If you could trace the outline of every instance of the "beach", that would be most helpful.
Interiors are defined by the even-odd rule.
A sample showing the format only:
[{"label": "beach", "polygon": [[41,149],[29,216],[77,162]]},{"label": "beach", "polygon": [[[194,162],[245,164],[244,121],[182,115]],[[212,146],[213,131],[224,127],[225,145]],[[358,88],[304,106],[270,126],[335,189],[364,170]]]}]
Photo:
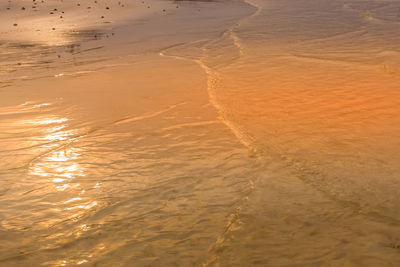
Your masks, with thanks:
[{"label": "beach", "polygon": [[400,262],[399,174],[400,170],[400,92],[399,5],[396,1],[351,0],[275,1],[260,0],[242,1],[27,1],[11,1],[0,4],[0,159],[0,266],[397,266]]}]

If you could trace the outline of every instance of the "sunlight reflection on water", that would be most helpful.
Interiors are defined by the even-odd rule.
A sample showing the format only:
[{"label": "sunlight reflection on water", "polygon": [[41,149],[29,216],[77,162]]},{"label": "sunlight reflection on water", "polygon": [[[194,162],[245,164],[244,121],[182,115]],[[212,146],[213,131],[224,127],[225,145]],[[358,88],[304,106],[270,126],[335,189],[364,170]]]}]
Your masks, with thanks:
[{"label": "sunlight reflection on water", "polygon": [[[69,188],[76,188],[80,186],[80,184],[73,181],[77,178],[85,176],[85,169],[77,162],[81,156],[81,152],[79,148],[74,148],[68,147],[68,143],[64,146],[62,142],[76,135],[76,130],[65,130],[69,126],[65,123],[70,120],[67,118],[61,118],[54,116],[31,120],[32,124],[47,126],[43,131],[44,135],[43,138],[51,143],[50,147],[56,149],[32,162],[29,173],[34,176],[46,177],[50,183],[52,183],[55,189],[59,192],[65,191]],[[85,190],[81,190],[78,194],[78,196],[70,196],[70,199],[59,203],[64,207],[55,209],[59,211],[64,210],[87,210],[97,206],[97,201],[88,200],[87,198],[82,199],[82,195],[85,194]],[[63,146],[61,150],[58,149],[60,145]],[[66,208],[65,204],[71,204]],[[78,214],[74,214],[76,217]]]},{"label": "sunlight reflection on water", "polygon": [[[45,116],[28,121],[22,122],[25,124],[31,124],[43,127],[42,132],[43,136],[38,139],[43,139],[49,142],[46,146],[52,150],[32,162],[29,171],[30,175],[47,178],[47,183],[52,184],[54,197],[54,202],[52,204],[54,212],[58,213],[63,217],[68,218],[74,221],[83,216],[92,209],[98,205],[98,201],[91,198],[76,179],[86,176],[85,168],[78,162],[82,155],[81,149],[76,147],[70,147],[70,142],[73,142],[74,138],[78,134],[78,130],[74,129],[69,129],[70,125],[68,125],[69,119],[65,117],[53,116]],[[76,259],[66,258],[48,262],[46,263],[53,266],[65,266],[69,264],[80,265],[88,262],[87,259],[78,258]],[[82,224],[73,230],[75,236],[78,237],[92,228],[86,224]],[[98,182],[94,188],[101,188]]]},{"label": "sunlight reflection on water", "polygon": [[[33,175],[36,175],[48,177],[52,177],[52,181],[57,184],[78,176],[84,176],[84,173],[82,169],[78,164],[74,162],[80,155],[79,149],[74,148],[74,149],[66,147],[62,150],[53,151],[48,154],[40,161],[34,161],[29,172]],[[76,134],[76,130],[64,130],[69,126],[65,123],[69,120],[67,118],[49,117],[45,117],[31,121],[32,124],[49,126],[43,130],[44,136],[39,139],[44,139],[50,142],[61,142],[71,137]],[[59,124],[56,126],[53,124]]]}]

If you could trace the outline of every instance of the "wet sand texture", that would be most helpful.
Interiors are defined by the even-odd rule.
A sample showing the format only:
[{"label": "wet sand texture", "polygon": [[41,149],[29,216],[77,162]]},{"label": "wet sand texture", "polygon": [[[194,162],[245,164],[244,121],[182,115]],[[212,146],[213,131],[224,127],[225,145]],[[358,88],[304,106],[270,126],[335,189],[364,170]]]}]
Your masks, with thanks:
[{"label": "wet sand texture", "polygon": [[400,264],[399,172],[400,160],[399,25],[398,1],[343,0],[220,2],[198,1],[13,1],[0,3],[0,159],[0,236],[0,265],[9,266],[346,266],[396,266]]}]

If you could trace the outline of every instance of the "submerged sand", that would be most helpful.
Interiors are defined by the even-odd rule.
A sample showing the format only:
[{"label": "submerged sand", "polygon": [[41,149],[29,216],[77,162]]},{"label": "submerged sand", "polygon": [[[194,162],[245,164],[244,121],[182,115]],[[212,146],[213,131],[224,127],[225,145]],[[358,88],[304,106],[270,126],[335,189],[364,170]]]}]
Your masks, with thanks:
[{"label": "submerged sand", "polygon": [[28,1],[1,3],[0,122],[0,234],[4,243],[0,246],[0,265],[10,266],[290,266],[395,266],[400,263],[398,201],[400,98],[399,92],[398,5],[395,1],[254,1],[250,2],[144,1],[100,1],[96,2],[50,1],[36,4],[39,11],[27,10]]}]

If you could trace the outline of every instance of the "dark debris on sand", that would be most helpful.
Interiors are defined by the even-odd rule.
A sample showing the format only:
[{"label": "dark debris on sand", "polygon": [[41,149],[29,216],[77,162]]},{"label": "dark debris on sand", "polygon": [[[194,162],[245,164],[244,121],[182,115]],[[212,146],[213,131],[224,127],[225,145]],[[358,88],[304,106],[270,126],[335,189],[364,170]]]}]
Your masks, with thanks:
[{"label": "dark debris on sand", "polygon": [[[43,10],[47,10],[48,6],[47,1],[43,0],[32,0],[32,4],[31,9],[27,9],[27,7],[23,6],[22,7],[18,6],[19,0],[8,0],[8,5],[6,8],[7,11],[14,11],[16,5],[21,11],[30,12],[28,11],[37,12]],[[104,8],[105,11],[108,12],[111,10],[110,3],[113,1],[107,0],[94,0],[93,3],[94,4],[93,8]],[[58,7],[53,8],[47,11],[49,15],[54,15],[58,13],[66,14],[64,13],[66,12],[62,10],[63,0],[61,0]],[[78,2],[76,5],[79,7],[85,8],[89,13],[91,9],[92,11],[92,6],[87,6],[85,7]],[[126,6],[120,1],[118,1],[118,7],[123,8]],[[68,19],[67,15],[59,15],[59,19]],[[175,2],[188,1],[200,1],[198,0],[174,0]],[[199,0],[204,2],[215,1],[213,0]],[[14,27],[18,26],[18,23],[14,22],[13,25]],[[102,20],[106,17],[103,15],[99,18]],[[168,10],[164,9],[163,8],[162,12],[164,13]],[[147,5],[147,9],[151,8],[150,5]],[[145,1],[142,1],[142,4],[145,4]],[[175,8],[179,8],[178,4]],[[54,26],[51,30],[55,30]]]}]

